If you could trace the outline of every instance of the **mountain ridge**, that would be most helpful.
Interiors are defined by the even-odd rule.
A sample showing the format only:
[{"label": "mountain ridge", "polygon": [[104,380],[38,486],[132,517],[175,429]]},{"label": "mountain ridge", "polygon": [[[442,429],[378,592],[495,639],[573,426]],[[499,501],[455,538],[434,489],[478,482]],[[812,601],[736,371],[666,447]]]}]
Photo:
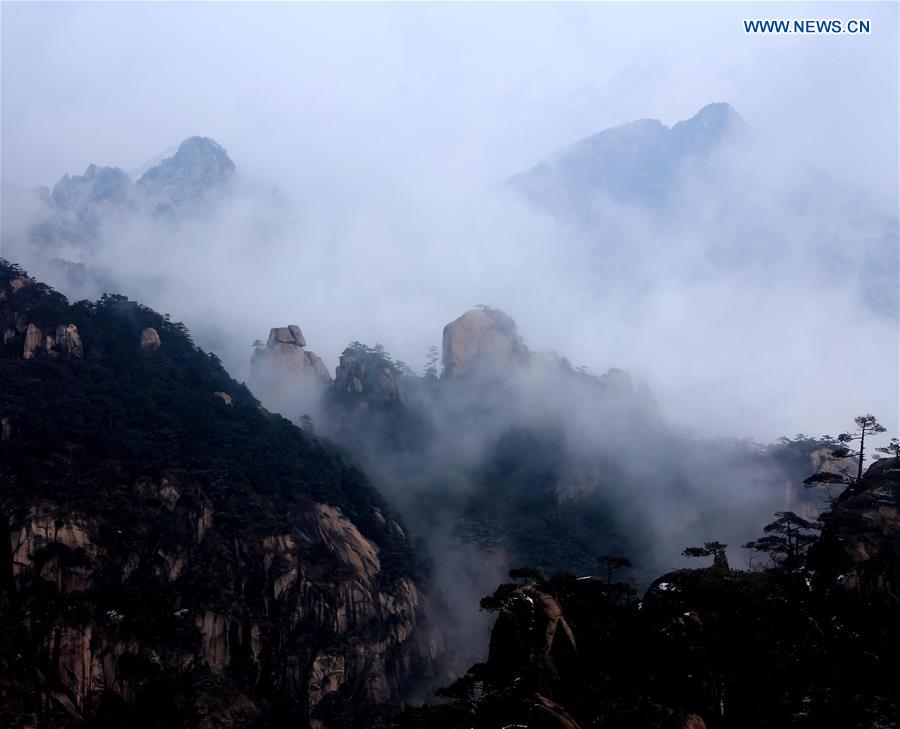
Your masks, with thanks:
[{"label": "mountain ridge", "polygon": [[14,265],[0,261],[0,462],[3,581],[0,591],[0,715],[4,726],[215,727],[222,721],[245,727],[290,723],[312,729],[360,724],[379,705],[399,701],[434,672],[443,639],[431,626],[428,559],[371,483],[330,444],[263,410],[246,387],[229,378],[216,357],[197,348],[184,327],[119,295],[73,304]]},{"label": "mountain ridge", "polygon": [[615,126],[587,136],[542,159],[529,170],[510,177],[508,185],[535,204],[556,214],[567,216],[589,215],[596,198],[608,197],[611,201],[658,209],[667,203],[682,167],[687,163],[705,158],[727,141],[738,140],[747,133],[747,125],[733,107],[723,101],[705,105],[690,119],[680,121],[669,127],[657,119],[646,118]]}]

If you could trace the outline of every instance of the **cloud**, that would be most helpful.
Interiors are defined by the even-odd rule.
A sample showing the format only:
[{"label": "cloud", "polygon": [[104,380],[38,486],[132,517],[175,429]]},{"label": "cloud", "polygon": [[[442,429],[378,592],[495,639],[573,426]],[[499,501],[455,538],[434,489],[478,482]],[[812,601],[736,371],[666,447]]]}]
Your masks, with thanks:
[{"label": "cloud", "polygon": [[[595,371],[622,365],[652,384],[670,418],[706,431],[766,438],[797,430],[838,430],[860,409],[879,410],[893,432],[897,429],[897,323],[860,302],[860,271],[852,253],[886,231],[896,234],[897,70],[896,6],[828,4],[827,13],[871,16],[876,32],[867,37],[776,38],[744,35],[739,19],[760,14],[759,6],[453,6],[13,5],[3,7],[3,247],[17,253],[23,224],[11,190],[51,182],[64,172],[80,173],[91,161],[135,170],[191,133],[216,137],[236,160],[242,187],[216,215],[173,230],[140,219],[109,228],[94,260],[114,272],[130,294],[185,320],[240,378],[246,377],[250,343],[276,325],[298,322],[330,365],[351,338],[380,343],[416,366],[445,323],[476,303],[494,304],[513,314],[533,349],[556,349]],[[611,209],[606,229],[584,232],[541,214],[503,190],[502,180],[581,136],[635,118],[654,115],[670,125],[713,99],[730,101],[759,133],[756,143],[705,176],[684,180],[680,212],[662,221],[637,209]],[[778,9],[813,16],[826,8],[807,4]],[[809,170],[820,170],[829,184],[818,184]]]}]

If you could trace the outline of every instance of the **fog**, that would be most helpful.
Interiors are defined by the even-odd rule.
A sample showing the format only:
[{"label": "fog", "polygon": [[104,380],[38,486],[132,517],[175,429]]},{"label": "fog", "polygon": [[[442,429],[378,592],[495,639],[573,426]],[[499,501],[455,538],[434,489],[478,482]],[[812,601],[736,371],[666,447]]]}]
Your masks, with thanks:
[{"label": "fog", "polygon": [[[874,411],[892,434],[898,431],[898,344],[895,287],[874,305],[866,296],[873,265],[861,268],[858,254],[871,239],[897,233],[897,7],[889,4],[763,6],[778,17],[870,17],[871,36],[753,36],[744,34],[741,19],[760,17],[764,7],[734,4],[536,5],[95,4],[3,4],[2,51],[3,254],[43,274],[39,260],[23,239],[30,221],[27,191],[97,163],[136,172],[191,134],[213,137],[238,165],[233,190],[213,211],[173,226],[137,217],[107,223],[93,250],[76,254],[107,271],[123,292],[187,323],[201,347],[215,350],[238,380],[247,378],[251,342],[274,326],[299,323],[310,346],[332,368],[348,341],[378,342],[417,369],[445,323],[477,304],[491,304],[511,314],[532,350],[555,350],[596,373],[618,366],[652,387],[667,419],[707,435],[773,439],[782,434],[840,432],[861,412]],[[752,140],[721,153],[708,169],[681,179],[675,213],[662,216],[637,208],[609,208],[605,227],[584,229],[542,213],[507,189],[505,179],[588,134],[647,116],[673,125],[712,101],[729,101],[753,129]],[[896,279],[896,259],[887,256],[881,276]]]}]

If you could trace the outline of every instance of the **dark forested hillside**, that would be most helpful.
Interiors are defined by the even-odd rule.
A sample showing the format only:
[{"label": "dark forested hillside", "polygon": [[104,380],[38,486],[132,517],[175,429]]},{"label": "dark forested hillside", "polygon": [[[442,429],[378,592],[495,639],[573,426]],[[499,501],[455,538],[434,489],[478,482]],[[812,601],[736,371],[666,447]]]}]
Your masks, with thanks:
[{"label": "dark forested hillside", "polygon": [[[657,578],[639,601],[635,599],[621,559],[603,559],[602,575],[577,578],[565,573],[546,579],[532,569],[513,570],[514,583],[505,584],[480,602],[483,609],[497,613],[488,658],[438,694],[436,705],[409,710],[397,720],[396,727],[576,729],[590,727],[682,729],[736,729],[836,727],[866,729],[899,725],[900,597],[898,574],[900,559],[900,459],[890,458],[873,465],[862,480],[849,486],[818,525],[783,511],[755,544],[773,557],[766,567],[750,571],[731,569],[724,558],[716,558],[711,566],[673,571]],[[722,545],[711,544],[688,552],[713,556]]]},{"label": "dark forested hillside", "polygon": [[13,727],[102,726],[268,726],[284,720],[298,726],[340,726],[371,705],[402,699],[415,679],[427,677],[440,640],[428,627],[428,608],[420,588],[427,575],[426,563],[397,519],[360,472],[348,466],[332,448],[260,407],[247,389],[228,376],[214,355],[198,350],[184,327],[118,295],[73,304],[4,261],[0,265],[0,480],[3,578],[0,724]]}]

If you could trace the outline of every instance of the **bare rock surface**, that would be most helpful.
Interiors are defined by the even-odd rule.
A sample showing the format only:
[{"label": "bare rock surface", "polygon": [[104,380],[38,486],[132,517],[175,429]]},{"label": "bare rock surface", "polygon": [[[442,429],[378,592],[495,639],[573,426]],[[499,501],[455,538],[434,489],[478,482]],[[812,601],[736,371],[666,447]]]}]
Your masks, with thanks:
[{"label": "bare rock surface", "polygon": [[528,356],[528,351],[517,332],[515,322],[508,316],[498,310],[485,307],[467,312],[446,326],[443,332],[443,355],[444,377],[450,380],[457,380],[472,375],[503,375],[523,364]]}]

